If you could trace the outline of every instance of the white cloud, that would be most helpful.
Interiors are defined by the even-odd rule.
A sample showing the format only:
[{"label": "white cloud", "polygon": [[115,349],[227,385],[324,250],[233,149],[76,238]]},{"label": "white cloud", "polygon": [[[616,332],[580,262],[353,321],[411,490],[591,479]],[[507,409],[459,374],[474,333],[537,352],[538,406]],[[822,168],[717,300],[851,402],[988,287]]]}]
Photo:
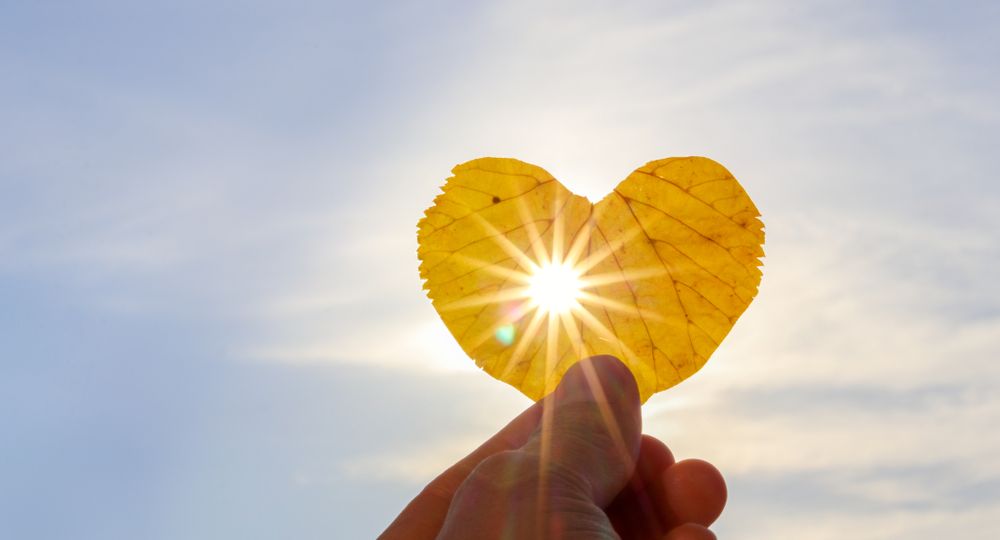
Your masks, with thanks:
[{"label": "white cloud", "polygon": [[[648,18],[651,6],[611,14],[598,4],[577,3],[550,8],[507,3],[490,11],[479,60],[441,88],[441,99],[407,127],[414,132],[414,176],[431,180],[444,177],[446,165],[480,154],[510,155],[541,164],[570,186],[596,199],[643,161],[670,154],[707,154],[730,166],[762,207],[768,232],[762,293],[706,368],[687,383],[652,399],[645,410],[648,431],[665,439],[680,457],[705,457],[716,463],[737,484],[775,482],[790,489],[815,490],[816,506],[785,499],[752,500],[736,490],[723,530],[737,538],[933,538],[959,523],[969,538],[980,538],[996,522],[993,498],[1000,473],[993,456],[1000,454],[1000,441],[988,435],[1000,419],[995,352],[1000,344],[1000,289],[985,270],[1000,263],[991,231],[998,225],[987,201],[997,201],[997,190],[969,173],[989,168],[990,158],[931,132],[942,114],[983,127],[996,117],[977,113],[996,98],[953,84],[933,45],[890,30],[887,14],[856,5],[810,4],[800,14],[780,3],[728,5]],[[429,480],[459,453],[442,460],[433,440],[424,451],[391,452],[353,462],[350,470],[382,474],[411,484]],[[950,175],[952,188],[937,193],[940,175]],[[843,500],[856,500],[857,509],[839,506]]]},{"label": "white cloud", "polygon": [[440,321],[428,321],[423,317],[412,321],[410,325],[398,324],[382,327],[338,328],[332,325],[325,333],[337,336],[329,342],[313,342],[299,346],[290,345],[259,346],[233,351],[235,357],[295,364],[299,363],[358,364],[396,370],[402,374],[409,370],[426,371],[450,371],[479,372],[478,368],[464,353]]},{"label": "white cloud", "polygon": [[[194,104],[61,74],[44,88],[67,87],[118,132],[106,134],[67,129],[61,117],[28,123],[8,165],[50,180],[49,185],[4,179],[6,191],[25,197],[23,204],[0,200],[0,268],[8,277],[45,273],[50,281],[77,285],[102,309],[131,313],[158,308],[220,319],[233,325],[223,338],[238,359],[378,369],[406,375],[429,370],[460,385],[482,375],[460,351],[418,288],[414,223],[454,164],[484,154],[513,156],[541,165],[579,192],[597,200],[638,164],[667,155],[698,154],[716,158],[737,174],[764,213],[768,237],[761,294],[702,373],[646,405],[647,430],[666,439],[680,456],[709,457],[738,482],[771,481],[829,498],[819,508],[784,499],[758,500],[735,491],[724,527],[737,538],[932,538],[947,535],[981,539],[996,529],[999,440],[991,435],[1000,418],[996,356],[1000,340],[1000,288],[992,275],[1000,264],[994,151],[998,118],[996,92],[969,83],[961,58],[947,55],[946,44],[898,30],[894,9],[863,2],[637,3],[621,6],[595,2],[504,2],[483,7],[424,41],[386,43],[385,58],[365,63],[382,100],[327,129],[293,135]],[[348,474],[419,484],[461,456],[522,405],[513,398],[466,405],[470,415],[446,438],[350,459],[330,474],[300,473],[303,484]],[[282,74],[311,73],[293,80],[340,88],[345,81],[322,79],[323,63],[305,54]],[[879,513],[859,513],[836,506],[847,498],[880,508]],[[984,500],[956,509],[951,500],[978,487]],[[354,105],[332,100],[321,104],[337,111]],[[258,69],[241,80],[266,82]],[[278,110],[302,96],[288,94]]]},{"label": "white cloud", "polygon": [[467,432],[454,439],[441,440],[400,451],[373,454],[349,459],[341,463],[341,472],[351,477],[372,478],[384,481],[394,481],[414,485],[424,484],[432,479],[473,450],[493,433],[486,432],[479,433]]}]

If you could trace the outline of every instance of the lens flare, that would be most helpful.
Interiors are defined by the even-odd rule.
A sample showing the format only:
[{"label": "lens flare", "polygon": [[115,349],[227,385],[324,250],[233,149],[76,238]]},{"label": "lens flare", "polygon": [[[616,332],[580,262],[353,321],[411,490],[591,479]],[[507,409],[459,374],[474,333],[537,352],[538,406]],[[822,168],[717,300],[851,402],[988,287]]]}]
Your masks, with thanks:
[{"label": "lens flare", "polygon": [[496,329],[495,336],[498,342],[505,346],[510,346],[515,341],[516,331],[515,327],[511,324],[506,324]]}]

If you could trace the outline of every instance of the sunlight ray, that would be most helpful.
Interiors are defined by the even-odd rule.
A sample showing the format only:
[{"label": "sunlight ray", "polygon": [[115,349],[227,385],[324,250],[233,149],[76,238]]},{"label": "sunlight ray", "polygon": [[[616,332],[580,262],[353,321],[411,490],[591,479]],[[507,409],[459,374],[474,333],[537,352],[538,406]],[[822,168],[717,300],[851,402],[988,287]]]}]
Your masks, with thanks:
[{"label": "sunlight ray", "polygon": [[525,286],[519,287],[509,288],[481,295],[472,295],[452,302],[440,307],[440,311],[450,311],[470,307],[481,306],[491,304],[500,303],[528,298],[530,287]]},{"label": "sunlight ray", "polygon": [[583,291],[578,294],[578,300],[582,303],[596,304],[620,313],[636,316],[637,315],[649,320],[661,322],[665,320],[661,314],[640,308],[637,306],[621,302]]},{"label": "sunlight ray", "polygon": [[550,377],[551,374],[554,369],[554,362],[558,361],[559,329],[559,322],[558,315],[554,312],[548,311],[548,324],[546,340],[546,344],[545,363],[543,369],[543,390],[542,395],[547,395],[553,388]]},{"label": "sunlight ray", "polygon": [[532,272],[536,270],[538,265],[533,260],[502,233],[498,230],[484,218],[478,214],[473,214],[480,225],[491,235],[490,238],[510,256],[518,261],[522,268]]},{"label": "sunlight ray", "polygon": [[[555,408],[554,400],[548,399],[542,408],[541,424],[539,434],[539,478],[545,478],[545,474],[549,469],[549,461],[551,457],[551,433],[553,424]],[[550,518],[547,514],[549,510],[541,501],[548,501],[548,482],[538,482],[538,500],[536,521],[537,527],[535,538],[544,538],[549,536],[548,531],[542,528],[542,523],[547,523]]]},{"label": "sunlight ray", "polygon": [[597,334],[602,339],[612,344],[620,350],[627,363],[635,363],[639,361],[638,356],[609,329],[602,324],[585,306],[573,311],[586,326]]},{"label": "sunlight ray", "polygon": [[528,303],[525,302],[518,307],[522,309],[513,309],[509,312],[502,315],[497,322],[496,322],[487,329],[469,340],[468,347],[470,350],[474,350],[491,338],[495,336],[497,331],[502,327],[518,321],[528,313],[530,309],[524,309],[524,305]]},{"label": "sunlight ray", "polygon": [[642,269],[634,269],[596,274],[585,275],[580,278],[581,288],[584,289],[604,285],[635,281],[666,275],[669,273],[661,266]]},{"label": "sunlight ray", "polygon": [[591,216],[582,224],[580,229],[574,238],[569,250],[564,260],[566,264],[574,268],[578,267],[579,260],[583,253],[583,251],[589,244],[592,230],[595,224]]},{"label": "sunlight ray", "polygon": [[528,347],[532,342],[539,331],[545,315],[542,310],[534,309],[533,314],[523,334],[518,340],[517,344],[501,375],[501,379],[505,380],[518,364]]},{"label": "sunlight ray", "polygon": [[508,279],[515,280],[522,283],[527,283],[530,277],[528,273],[520,270],[505,268],[501,266],[497,263],[493,263],[459,253],[455,253],[453,257],[458,260],[469,265],[470,272],[485,271],[495,276]]},{"label": "sunlight ray", "polygon": [[545,246],[534,220],[532,218],[526,204],[523,199],[518,199],[518,207],[522,221],[529,235],[529,245],[533,251],[535,256],[535,262],[537,266],[543,266],[549,262],[548,254],[546,253]]},{"label": "sunlight ray", "polygon": [[560,314],[560,320],[574,349],[575,354],[578,360],[588,356],[586,345],[579,330],[576,325],[576,321],[571,312],[565,312]]},{"label": "sunlight ray", "polygon": [[563,248],[565,229],[565,223],[561,213],[557,208],[561,210],[564,204],[565,204],[557,193],[556,202],[553,206],[553,232],[551,253],[549,253],[551,264],[556,265],[561,265],[564,255]]},{"label": "sunlight ray", "polygon": [[608,402],[608,399],[603,387],[594,367],[590,362],[581,364],[588,385],[592,391],[603,421],[608,430],[617,452],[620,456],[622,463],[628,463],[632,462],[634,458],[625,443],[622,431]]},{"label": "sunlight ray", "polygon": [[581,262],[575,266],[581,273],[585,273],[620,249],[623,245],[629,241],[641,231],[638,227],[634,227],[624,232],[606,245],[600,250],[591,254]]}]

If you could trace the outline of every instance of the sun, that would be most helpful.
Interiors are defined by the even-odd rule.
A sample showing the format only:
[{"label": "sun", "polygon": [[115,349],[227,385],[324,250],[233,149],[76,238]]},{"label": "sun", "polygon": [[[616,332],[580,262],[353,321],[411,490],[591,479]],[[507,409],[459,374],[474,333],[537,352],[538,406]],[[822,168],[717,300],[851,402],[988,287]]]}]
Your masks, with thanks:
[{"label": "sun", "polygon": [[580,272],[568,264],[560,263],[548,263],[535,268],[533,273],[528,277],[528,288],[527,295],[533,304],[542,312],[560,315],[569,313],[579,306],[578,300],[582,293],[582,283],[580,279]]},{"label": "sun", "polygon": [[[472,217],[494,243],[515,263],[514,267],[457,253],[449,255],[475,272],[481,271],[502,279],[502,286],[456,299],[440,307],[441,312],[477,308],[481,314],[488,306],[498,306],[497,316],[493,323],[466,338],[466,349],[473,350],[490,341],[510,350],[504,370],[513,370],[527,361],[530,366],[540,359],[543,363],[542,372],[549,374],[564,355],[559,348],[567,345],[577,358],[586,358],[599,350],[610,351],[631,364],[639,362],[638,357],[595,312],[601,313],[606,321],[615,313],[632,317],[656,317],[640,308],[606,297],[603,288],[663,275],[663,268],[595,271],[598,266],[613,256],[614,252],[637,233],[638,228],[626,230],[614,241],[596,245],[590,240],[594,226],[578,227],[575,233],[567,235],[563,216],[556,210],[547,227],[540,232],[523,199],[518,202],[527,242],[520,247],[479,214],[473,212]],[[551,386],[559,379],[546,376],[545,384]],[[583,337],[586,330],[594,338],[589,342]],[[505,380],[509,372],[503,371],[496,377]],[[543,394],[552,390],[547,386]]]}]

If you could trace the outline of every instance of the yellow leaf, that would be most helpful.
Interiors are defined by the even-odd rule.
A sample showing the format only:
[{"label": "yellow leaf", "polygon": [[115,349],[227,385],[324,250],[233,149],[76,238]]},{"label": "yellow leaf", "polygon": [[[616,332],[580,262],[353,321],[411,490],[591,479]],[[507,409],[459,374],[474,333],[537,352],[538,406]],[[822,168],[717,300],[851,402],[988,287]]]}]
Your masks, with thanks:
[{"label": "yellow leaf", "polygon": [[632,173],[596,205],[570,192],[542,168],[513,159],[482,158],[457,166],[418,226],[420,269],[426,291],[453,336],[479,367],[536,400],[552,390],[572,363],[590,355],[611,354],[623,360],[635,375],[643,402],[654,393],[677,384],[701,368],[755,296],[761,278],[760,263],[764,233],[757,209],[734,177],[719,164],[702,156],[654,160]]}]

